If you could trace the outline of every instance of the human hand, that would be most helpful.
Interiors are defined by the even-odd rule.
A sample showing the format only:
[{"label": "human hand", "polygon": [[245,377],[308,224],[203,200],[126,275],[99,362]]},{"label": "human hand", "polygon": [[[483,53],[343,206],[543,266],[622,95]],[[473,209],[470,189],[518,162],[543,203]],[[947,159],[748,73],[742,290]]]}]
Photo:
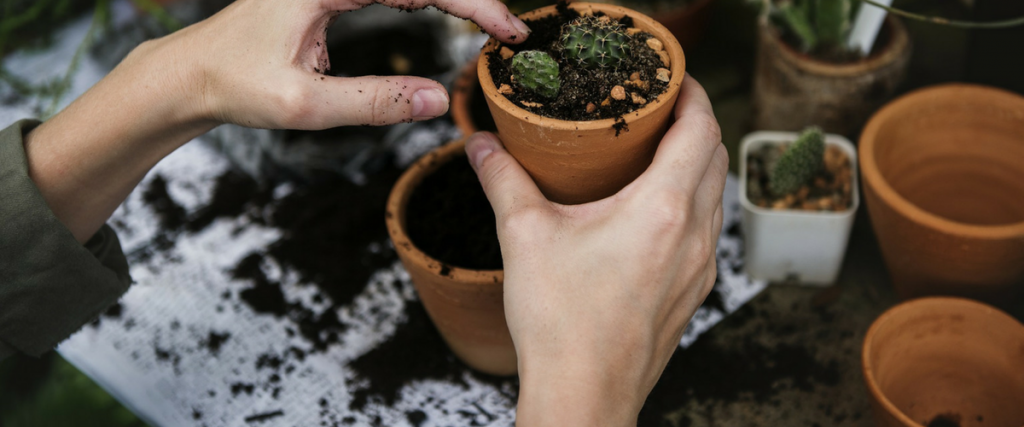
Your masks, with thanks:
[{"label": "human hand", "polygon": [[502,41],[513,42],[525,40],[530,30],[498,0],[336,0],[264,1],[238,0],[207,20],[151,43],[150,49],[157,50],[162,45],[179,45],[189,52],[181,57],[195,64],[186,83],[194,87],[190,91],[203,95],[195,103],[198,115],[218,121],[263,128],[320,129],[345,125],[382,125],[435,118],[448,110],[448,94],[440,83],[424,78],[400,76],[334,77],[322,75],[330,69],[330,60],[342,61],[346,58],[328,58],[325,38],[328,27],[340,14],[378,3],[406,10],[435,6],[456,16],[474,20],[486,31]]},{"label": "human hand", "polygon": [[517,422],[521,426],[550,425],[633,425],[643,404],[678,344],[688,322],[713,287],[716,276],[715,248],[722,225],[722,195],[729,161],[707,95],[698,83],[687,76],[675,110],[676,121],[665,136],[649,169],[614,196],[589,204],[570,206],[547,202],[530,177],[492,134],[478,133],[467,142],[466,151],[495,211],[505,268],[504,295],[506,318],[518,354],[521,383]]}]

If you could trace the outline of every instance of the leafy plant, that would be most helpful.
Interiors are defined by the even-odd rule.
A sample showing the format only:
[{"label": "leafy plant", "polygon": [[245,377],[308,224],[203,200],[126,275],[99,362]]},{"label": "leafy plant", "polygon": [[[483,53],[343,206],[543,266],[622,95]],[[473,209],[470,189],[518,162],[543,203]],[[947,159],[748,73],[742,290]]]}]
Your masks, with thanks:
[{"label": "leafy plant", "polygon": [[618,67],[629,55],[629,43],[632,38],[618,22],[606,18],[602,19],[594,16],[585,16],[577,19],[563,26],[560,40],[563,53],[567,59],[574,60],[578,65],[588,68]]},{"label": "leafy plant", "polygon": [[802,132],[798,138],[781,156],[772,170],[769,186],[772,192],[777,195],[783,195],[795,192],[811,180],[822,167],[825,148],[823,131],[817,127],[810,127]]},{"label": "leafy plant", "polygon": [[556,98],[560,89],[559,65],[550,55],[541,51],[521,51],[512,58],[512,73],[517,84],[530,91],[547,98]]},{"label": "leafy plant", "polygon": [[836,52],[845,50],[845,41],[852,27],[852,21],[854,17],[854,5],[852,0],[784,0],[772,4],[769,14],[775,23],[794,36],[799,41],[801,49],[806,52],[820,50]]}]

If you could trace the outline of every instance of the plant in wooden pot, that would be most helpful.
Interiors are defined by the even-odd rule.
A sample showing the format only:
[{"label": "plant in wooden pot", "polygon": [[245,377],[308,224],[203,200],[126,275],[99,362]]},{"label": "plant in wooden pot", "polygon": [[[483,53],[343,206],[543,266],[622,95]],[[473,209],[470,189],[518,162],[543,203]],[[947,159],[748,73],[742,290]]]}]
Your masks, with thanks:
[{"label": "plant in wooden pot", "polygon": [[800,134],[788,132],[756,132],[745,137],[741,144],[739,197],[744,214],[746,269],[751,277],[773,281],[796,280],[804,284],[829,285],[835,281],[842,263],[855,213],[859,203],[856,170],[856,148],[842,136],[822,133],[819,128],[810,128]]},{"label": "plant in wooden pot", "polygon": [[385,219],[390,237],[401,260],[411,278],[424,307],[447,344],[460,359],[472,368],[493,375],[511,375],[517,372],[516,353],[505,321],[503,301],[503,272],[494,214],[474,172],[465,157],[464,139],[441,147],[424,156],[407,169],[394,186],[387,202]]},{"label": "plant in wooden pot", "polygon": [[565,204],[585,203],[612,195],[640,175],[650,163],[659,142],[667,130],[685,72],[685,61],[682,48],[666,28],[649,17],[619,6],[587,3],[560,4],[531,11],[520,16],[534,30],[526,41],[517,45],[506,45],[492,39],[484,47],[477,69],[484,94],[500,136],[507,149],[527,171],[550,200]]},{"label": "plant in wooden pot", "polygon": [[849,135],[856,133],[872,113],[891,97],[905,75],[911,52],[911,45],[906,29],[899,20],[891,16],[886,19],[877,38],[864,49],[851,36],[856,7],[861,3],[850,0],[764,0],[764,10],[758,25],[759,40],[755,74],[753,98],[756,129],[795,131],[811,125],[818,125],[828,132]]}]

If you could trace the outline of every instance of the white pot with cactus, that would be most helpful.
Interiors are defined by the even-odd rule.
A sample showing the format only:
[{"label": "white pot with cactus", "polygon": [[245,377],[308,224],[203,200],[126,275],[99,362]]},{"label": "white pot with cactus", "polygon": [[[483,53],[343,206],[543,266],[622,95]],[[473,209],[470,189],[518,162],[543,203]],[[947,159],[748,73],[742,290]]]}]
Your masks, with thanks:
[{"label": "white pot with cactus", "polygon": [[774,282],[793,281],[808,285],[826,286],[835,282],[841,268],[855,214],[859,204],[856,149],[850,141],[840,135],[824,134],[819,128],[810,128],[801,133],[761,131],[748,134],[741,143],[739,197],[744,214],[743,225],[745,236],[745,267],[750,277]]}]

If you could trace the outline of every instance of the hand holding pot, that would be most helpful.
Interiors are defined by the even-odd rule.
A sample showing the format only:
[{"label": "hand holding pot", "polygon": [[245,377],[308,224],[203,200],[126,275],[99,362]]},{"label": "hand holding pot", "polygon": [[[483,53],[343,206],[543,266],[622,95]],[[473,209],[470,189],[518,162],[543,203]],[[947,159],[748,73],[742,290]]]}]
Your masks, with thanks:
[{"label": "hand holding pot", "polygon": [[729,162],[709,100],[701,86],[688,76],[675,110],[676,121],[662,141],[651,166],[638,179],[613,196],[589,204],[566,206],[547,201],[529,176],[492,134],[478,133],[467,142],[467,152],[495,211],[505,268],[505,311],[518,356],[521,388],[517,414],[519,425],[635,425],[636,417],[678,343],[690,319],[712,288],[716,277],[715,248],[722,224],[722,194]]},{"label": "hand holding pot", "polygon": [[511,42],[525,39],[529,29],[496,0],[313,0],[275,1],[238,0],[212,17],[162,38],[143,43],[109,74],[69,107],[28,134],[25,143],[31,177],[58,218],[81,243],[89,239],[144,176],[160,159],[191,139],[225,122],[252,127],[314,130],[345,125],[381,125],[436,117],[448,110],[448,95],[439,83],[414,76],[337,78],[321,74],[329,68],[325,39],[328,26],[339,14],[377,3],[408,10],[437,4],[454,15],[471,19],[497,38]]}]

